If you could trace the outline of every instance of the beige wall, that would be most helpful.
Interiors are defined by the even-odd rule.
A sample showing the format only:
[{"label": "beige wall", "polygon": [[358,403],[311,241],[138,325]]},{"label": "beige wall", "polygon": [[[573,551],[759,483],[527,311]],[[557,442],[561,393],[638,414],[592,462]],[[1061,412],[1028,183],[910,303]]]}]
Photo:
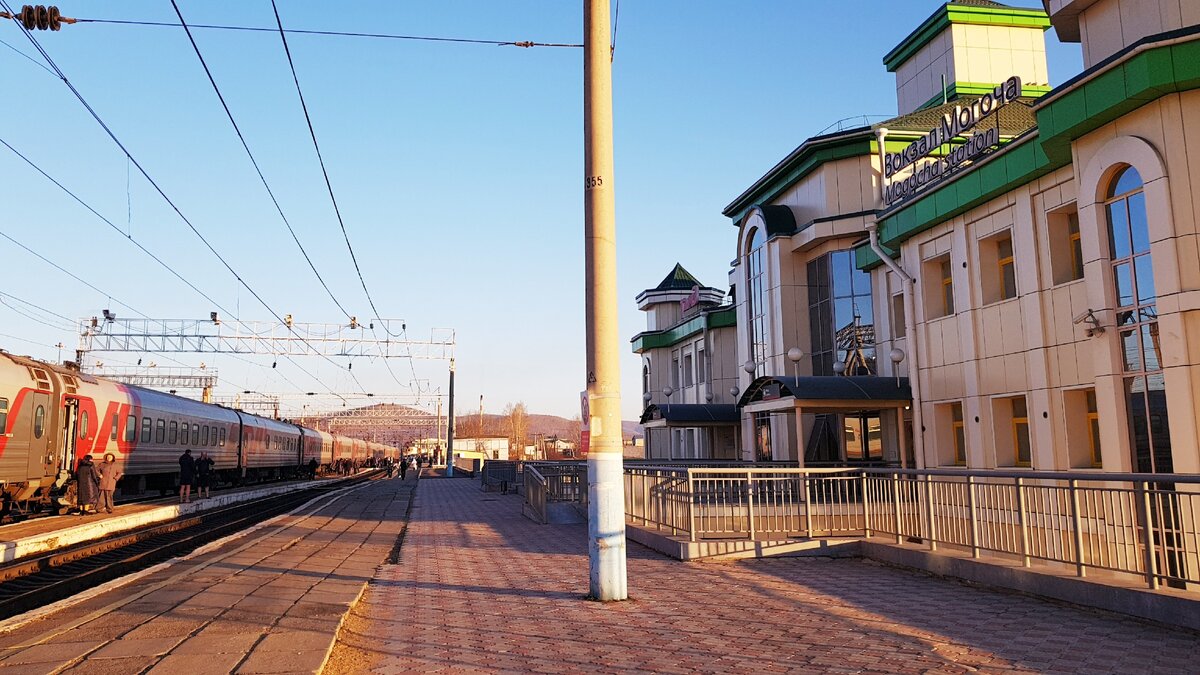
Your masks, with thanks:
[{"label": "beige wall", "polygon": [[902,115],[915,111],[941,92],[943,74],[948,87],[955,82],[984,83],[999,83],[1016,74],[1026,84],[1046,86],[1048,82],[1044,36],[1042,29],[961,24],[952,24],[896,70],[896,81],[898,112]]},{"label": "beige wall", "polygon": [[[1200,24],[1200,4],[1194,0],[1096,0],[1078,13],[1079,36],[1083,49],[1084,68],[1088,68],[1120,50],[1144,37],[1188,26]],[[1088,3],[1064,3],[1082,6]]]}]

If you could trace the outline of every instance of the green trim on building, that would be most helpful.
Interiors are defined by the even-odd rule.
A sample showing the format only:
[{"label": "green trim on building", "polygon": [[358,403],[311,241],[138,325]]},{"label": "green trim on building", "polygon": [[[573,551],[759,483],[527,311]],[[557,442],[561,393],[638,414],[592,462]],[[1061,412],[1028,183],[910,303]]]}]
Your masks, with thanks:
[{"label": "green trim on building", "polygon": [[[999,84],[976,83],[970,82],[952,82],[947,85],[946,98],[951,101],[966,96],[980,96],[993,91]],[[1021,98],[1039,98],[1049,93],[1053,89],[1048,86],[1022,83]],[[943,95],[939,93],[935,95],[917,109],[922,110],[938,106],[943,104]]]},{"label": "green trim on building", "polygon": [[730,307],[700,314],[669,329],[661,331],[648,331],[639,334],[632,339],[632,352],[640,354],[650,349],[670,347],[703,331],[704,327],[704,321],[707,317],[708,328],[712,329],[736,325],[736,308]]},{"label": "green trim on building", "polygon": [[[863,242],[853,247],[855,258],[856,267],[861,270],[871,270],[883,264],[882,260],[874,251],[870,246],[868,242]],[[881,244],[885,251],[894,259],[898,257],[899,253]]]},{"label": "green trim on building", "polygon": [[873,132],[865,131],[853,136],[813,142],[807,142],[757,184],[741,196],[725,210],[724,214],[737,224],[753,206],[772,202],[785,191],[824,163],[853,157],[869,155],[878,151]]},{"label": "green trim on building", "polygon": [[927,45],[951,24],[984,25],[1048,29],[1051,25],[1048,15],[1041,9],[1002,7],[988,7],[956,4],[951,2],[944,5],[933,13],[930,17],[885,56],[883,62],[889,72],[894,72],[920,50]]},{"label": "green trim on building", "polygon": [[1072,141],[1142,106],[1168,94],[1200,89],[1200,39],[1189,42],[1152,48],[1132,56],[1129,60],[1041,105],[1036,110],[1038,129],[1033,136],[1000,151],[990,159],[967,170],[953,179],[932,189],[880,219],[880,241],[894,250],[905,240],[1070,163]]},{"label": "green trim on building", "polygon": [[1036,111],[1042,146],[1046,154],[1057,161],[1070,161],[1072,141],[1132,111],[1165,95],[1200,88],[1200,39],[1188,42],[1149,49],[1055,99]]}]

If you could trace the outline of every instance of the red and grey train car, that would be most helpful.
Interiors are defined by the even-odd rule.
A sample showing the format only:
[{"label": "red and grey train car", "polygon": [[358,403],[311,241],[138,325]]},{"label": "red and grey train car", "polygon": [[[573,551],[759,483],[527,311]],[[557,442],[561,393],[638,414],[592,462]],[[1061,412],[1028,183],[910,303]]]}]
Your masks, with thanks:
[{"label": "red and grey train car", "polygon": [[339,437],[292,424],[88,375],[74,369],[0,352],[0,508],[5,512],[33,507],[65,507],[74,503],[73,471],[79,459],[88,453],[98,460],[106,453],[113,453],[125,474],[120,486],[123,494],[174,490],[178,480],[178,457],[188,448],[197,459],[204,452],[213,459],[218,482],[231,483],[271,479],[291,475],[314,458],[325,467],[341,456],[360,462],[367,457],[366,441]]}]

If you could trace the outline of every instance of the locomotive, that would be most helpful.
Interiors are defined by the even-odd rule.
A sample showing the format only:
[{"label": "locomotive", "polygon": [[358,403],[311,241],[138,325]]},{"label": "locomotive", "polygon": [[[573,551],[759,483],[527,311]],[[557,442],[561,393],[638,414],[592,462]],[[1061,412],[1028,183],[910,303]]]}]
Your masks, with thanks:
[{"label": "locomotive", "polygon": [[290,476],[313,459],[325,467],[342,458],[358,463],[370,458],[398,458],[399,450],[381,444],[329,434],[299,425],[92,376],[70,365],[59,366],[0,351],[0,485],[0,516],[46,508],[58,510],[75,506],[74,468],[83,456],[91,453],[97,460],[111,451],[124,472],[119,493],[126,496],[156,490],[165,495],[177,486],[179,456],[189,447],[194,457],[205,451],[215,462],[213,468],[217,483],[239,484]]}]

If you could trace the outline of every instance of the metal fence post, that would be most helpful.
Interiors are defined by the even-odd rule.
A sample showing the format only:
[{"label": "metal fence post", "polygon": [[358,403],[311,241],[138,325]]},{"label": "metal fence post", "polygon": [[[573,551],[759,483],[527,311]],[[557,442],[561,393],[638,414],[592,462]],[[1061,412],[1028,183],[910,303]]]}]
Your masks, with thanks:
[{"label": "metal fence post", "polygon": [[804,490],[804,504],[805,510],[806,532],[807,538],[812,539],[814,530],[812,514],[811,487],[809,479],[809,475],[806,471],[802,473],[802,479]]},{"label": "metal fence post", "polygon": [[693,474],[691,468],[687,468],[687,485],[686,496],[688,503],[688,514],[689,522],[690,542],[697,542],[695,503],[695,494]]},{"label": "metal fence post", "polygon": [[1068,483],[1069,487],[1071,511],[1071,524],[1073,531],[1073,541],[1077,576],[1081,577],[1085,577],[1086,573],[1083,557],[1083,536],[1081,528],[1080,506],[1076,479],[1071,479]]},{"label": "metal fence post", "polygon": [[899,493],[900,489],[899,474],[894,472],[892,476],[894,521],[895,527],[896,544],[900,544],[903,542],[901,516],[900,496]]},{"label": "metal fence post", "polygon": [[978,512],[975,476],[968,476],[967,481],[970,527],[970,541],[972,557],[976,559],[980,557],[979,540],[979,531]]},{"label": "metal fence post", "polygon": [[1138,481],[1135,485],[1139,498],[1140,508],[1139,523],[1144,538],[1143,553],[1147,584],[1150,589],[1157,589],[1159,585],[1157,562],[1153,533],[1151,529],[1152,524],[1151,517],[1151,504],[1150,495],[1145,481]]},{"label": "metal fence post", "polygon": [[1030,546],[1023,486],[1023,479],[1019,477],[1015,478],[1016,504],[1020,532],[1020,536],[1022,563],[1024,567],[1031,567]]},{"label": "metal fence post", "polygon": [[753,541],[756,537],[754,513],[754,491],[751,471],[747,471],[746,474],[747,485],[746,489],[747,501],[747,509],[749,533],[749,538]]},{"label": "metal fence post", "polygon": [[868,498],[869,488],[868,473],[864,470],[862,473],[861,499],[863,511],[864,537],[869,539],[872,535],[870,517],[869,496]]},{"label": "metal fence post", "polygon": [[925,475],[925,482],[926,504],[926,514],[928,541],[928,546],[930,551],[937,551],[937,536],[936,519],[934,513],[934,499],[933,480],[931,475]]}]

